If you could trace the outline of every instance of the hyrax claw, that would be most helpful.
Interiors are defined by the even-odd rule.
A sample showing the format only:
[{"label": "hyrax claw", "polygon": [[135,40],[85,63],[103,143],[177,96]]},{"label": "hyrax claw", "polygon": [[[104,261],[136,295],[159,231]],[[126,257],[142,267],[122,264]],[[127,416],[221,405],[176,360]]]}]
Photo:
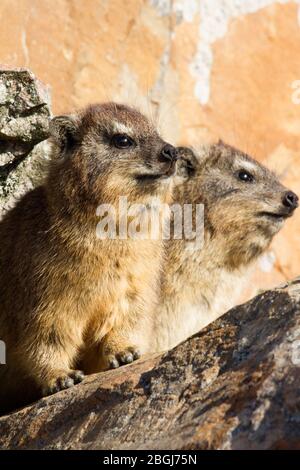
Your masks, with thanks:
[{"label": "hyrax claw", "polygon": [[78,371],[76,370],[54,378],[50,380],[48,384],[44,385],[42,392],[43,396],[46,396],[54,394],[58,392],[72,387],[76,384],[80,383],[84,379],[84,375],[82,371]]},{"label": "hyrax claw", "polygon": [[136,360],[140,358],[140,354],[139,350],[134,347],[129,347],[129,348],[123,351],[112,356],[108,359],[109,367],[110,368],[117,368],[123,365],[129,364]]}]

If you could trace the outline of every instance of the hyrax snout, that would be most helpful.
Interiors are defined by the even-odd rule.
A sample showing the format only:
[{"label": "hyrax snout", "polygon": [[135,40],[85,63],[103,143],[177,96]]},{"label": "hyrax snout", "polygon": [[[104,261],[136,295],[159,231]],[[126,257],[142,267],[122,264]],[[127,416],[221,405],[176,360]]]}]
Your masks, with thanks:
[{"label": "hyrax snout", "polygon": [[283,205],[289,209],[287,210],[291,213],[297,208],[299,203],[299,199],[298,197],[294,192],[290,191],[286,191],[283,195],[282,200]]},{"label": "hyrax snout", "polygon": [[[171,200],[173,175],[175,174],[177,151],[162,139],[149,121],[138,111],[123,105],[109,103],[91,106],[73,115],[55,117],[50,126],[53,151],[48,174],[43,184],[25,195],[0,223],[0,338],[7,344],[7,364],[0,367],[0,407],[2,411],[21,405],[42,395],[56,392],[82,380],[83,374],[77,366],[92,347],[97,349],[101,368],[115,367],[134,360],[146,349],[151,325],[149,318],[156,303],[163,248],[161,238],[155,239],[102,238],[97,236],[98,208],[104,204],[106,208],[116,208],[120,196],[128,198],[128,203],[149,204],[153,196],[164,204]],[[118,234],[119,216],[115,210],[116,218],[109,220],[117,225],[114,233]],[[143,335],[135,333],[142,324]]]}]

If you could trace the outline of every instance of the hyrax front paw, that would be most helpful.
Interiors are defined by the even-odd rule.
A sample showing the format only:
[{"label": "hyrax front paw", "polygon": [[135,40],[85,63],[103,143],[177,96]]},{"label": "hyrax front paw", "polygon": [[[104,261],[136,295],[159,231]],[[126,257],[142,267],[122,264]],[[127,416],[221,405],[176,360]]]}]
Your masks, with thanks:
[{"label": "hyrax front paw", "polygon": [[51,395],[60,391],[71,387],[81,382],[84,378],[84,373],[79,370],[71,370],[66,372],[60,371],[57,375],[52,377],[42,388],[42,392],[43,396]]},{"label": "hyrax front paw", "polygon": [[123,365],[132,363],[134,361],[140,358],[141,355],[139,351],[136,347],[132,346],[114,354],[109,354],[107,357],[108,368],[112,369],[113,368],[117,368]]}]

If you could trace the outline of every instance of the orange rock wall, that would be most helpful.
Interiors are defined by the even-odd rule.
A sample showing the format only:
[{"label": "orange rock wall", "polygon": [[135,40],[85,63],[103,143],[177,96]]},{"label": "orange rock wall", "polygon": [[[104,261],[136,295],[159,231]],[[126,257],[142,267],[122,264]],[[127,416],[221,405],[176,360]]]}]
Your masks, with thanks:
[{"label": "orange rock wall", "polygon": [[[279,173],[285,183],[300,195],[300,1],[247,0],[0,0],[0,62],[12,66],[27,67],[52,88],[52,105],[54,113],[62,113],[91,102],[113,99],[135,104],[146,110],[159,125],[165,137],[175,143],[195,145],[220,138],[248,152]],[[269,252],[258,265],[249,294],[300,274],[300,209],[276,238]]]}]

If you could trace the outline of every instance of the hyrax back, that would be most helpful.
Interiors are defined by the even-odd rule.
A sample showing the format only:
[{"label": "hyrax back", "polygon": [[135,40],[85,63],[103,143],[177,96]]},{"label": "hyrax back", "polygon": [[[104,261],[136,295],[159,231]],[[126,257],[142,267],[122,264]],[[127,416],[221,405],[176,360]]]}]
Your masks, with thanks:
[{"label": "hyrax back", "polygon": [[203,146],[197,155],[191,150],[186,148],[179,149],[180,159],[174,194],[174,204],[204,204],[204,230],[203,245],[184,237],[178,240],[172,239],[166,242],[166,260],[162,284],[161,300],[155,316],[154,349],[159,351],[171,348],[202,328],[232,307],[238,299],[251,265],[268,247],[273,237],[281,228],[286,218],[292,215],[298,204],[298,197],[282,185],[273,173],[246,154],[221,142],[214,145]]},{"label": "hyrax back", "polygon": [[[51,124],[53,155],[48,176],[44,184],[25,195],[0,223],[0,338],[6,343],[7,365],[0,368],[0,409],[5,410],[22,404],[43,394],[53,393],[82,380],[84,374],[76,369],[76,365],[88,347],[101,343],[101,368],[114,367],[133,360],[143,351],[147,338],[148,318],[156,302],[158,276],[162,258],[162,240],[100,239],[95,235],[98,219],[96,212],[98,206],[104,203],[117,207],[119,196],[126,196],[129,202],[145,204],[154,196],[164,202],[169,201],[176,156],[174,148],[164,142],[146,118],[138,112],[123,105],[109,103],[90,107],[74,115],[55,118]],[[136,325],[144,321],[144,338],[135,337]]]}]

